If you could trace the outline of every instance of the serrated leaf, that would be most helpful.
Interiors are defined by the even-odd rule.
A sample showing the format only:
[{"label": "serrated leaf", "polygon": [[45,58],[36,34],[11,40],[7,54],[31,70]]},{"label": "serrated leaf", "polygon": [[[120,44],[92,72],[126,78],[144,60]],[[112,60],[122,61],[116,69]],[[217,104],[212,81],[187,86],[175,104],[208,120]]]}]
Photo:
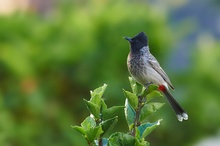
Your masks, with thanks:
[{"label": "serrated leaf", "polygon": [[93,103],[84,99],[83,99],[85,102],[88,109],[93,116],[94,114],[94,117],[98,119],[100,115],[100,107]]},{"label": "serrated leaf", "polygon": [[134,108],[132,109],[136,109],[138,105],[138,98],[135,94],[128,91],[123,90],[125,96],[128,100],[129,104]]},{"label": "serrated leaf", "polygon": [[158,91],[155,90],[151,92],[147,95],[146,99],[147,97],[147,102],[148,102],[154,98],[161,97],[163,97],[163,95]]},{"label": "serrated leaf", "polygon": [[122,111],[124,108],[124,106],[114,106],[112,107],[111,107],[103,111],[102,116],[103,119],[106,120],[110,118],[114,117],[118,115],[118,112]]},{"label": "serrated leaf", "polygon": [[156,128],[160,125],[160,121],[162,121],[162,119],[159,120],[153,123],[146,123],[139,126],[138,129],[139,129],[141,138],[144,138],[148,135]]},{"label": "serrated leaf", "polygon": [[115,132],[117,133],[113,133],[109,138],[108,146],[133,146],[135,142],[135,141],[134,137],[128,134],[123,133],[119,132]]},{"label": "serrated leaf", "polygon": [[128,99],[126,99],[125,102],[125,117],[129,127],[130,127],[130,125],[134,123],[135,118],[136,114],[134,110],[130,105],[128,102]]},{"label": "serrated leaf", "polygon": [[116,117],[106,120],[101,123],[102,129],[104,131],[103,135],[104,134],[109,131],[114,127],[118,120],[118,119],[117,115]]},{"label": "serrated leaf", "polygon": [[152,114],[153,113],[160,109],[164,104],[165,103],[154,102],[149,103],[145,104],[141,111],[140,117],[140,121],[142,121]]}]

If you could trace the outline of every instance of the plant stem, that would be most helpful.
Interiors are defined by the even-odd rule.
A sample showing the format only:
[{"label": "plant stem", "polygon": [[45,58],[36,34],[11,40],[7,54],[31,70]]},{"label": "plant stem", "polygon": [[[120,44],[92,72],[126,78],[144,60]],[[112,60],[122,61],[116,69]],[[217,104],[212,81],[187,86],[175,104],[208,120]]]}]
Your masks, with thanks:
[{"label": "plant stem", "polygon": [[93,146],[93,144],[87,139],[86,139],[89,146]]},{"label": "plant stem", "polygon": [[141,122],[140,124],[140,115],[141,109],[142,109],[144,104],[143,103],[147,100],[142,96],[138,96],[138,106],[136,110],[134,111],[136,112],[134,124],[133,129],[131,135],[134,136],[136,135],[136,127],[140,126]]},{"label": "plant stem", "polygon": [[100,137],[98,144],[99,146],[103,146],[102,138]]}]

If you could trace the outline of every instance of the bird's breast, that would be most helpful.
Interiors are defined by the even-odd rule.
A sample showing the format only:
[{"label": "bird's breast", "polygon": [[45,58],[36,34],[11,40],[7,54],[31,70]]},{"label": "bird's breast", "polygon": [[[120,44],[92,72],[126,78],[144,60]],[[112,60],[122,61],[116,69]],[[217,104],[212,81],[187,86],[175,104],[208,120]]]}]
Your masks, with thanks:
[{"label": "bird's breast", "polygon": [[129,54],[127,59],[127,63],[128,69],[133,78],[138,82],[143,85],[145,85],[151,82],[155,84],[164,84],[165,81],[164,80],[151,66],[148,61],[148,57],[143,55],[133,55]]},{"label": "bird's breast", "polygon": [[147,60],[144,56],[134,55],[129,54],[128,56],[127,63],[128,69],[133,78],[135,78],[139,83],[144,84],[145,84],[146,81],[147,83],[147,79],[148,69],[147,69],[149,65]]}]

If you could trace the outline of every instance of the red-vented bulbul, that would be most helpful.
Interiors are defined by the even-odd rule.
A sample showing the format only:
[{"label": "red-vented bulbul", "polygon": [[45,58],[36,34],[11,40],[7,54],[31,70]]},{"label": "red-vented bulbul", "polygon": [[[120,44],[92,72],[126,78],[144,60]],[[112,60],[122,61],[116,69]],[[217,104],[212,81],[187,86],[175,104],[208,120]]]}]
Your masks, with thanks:
[{"label": "red-vented bulbul", "polygon": [[144,32],[142,32],[132,38],[127,37],[123,37],[130,42],[130,53],[128,54],[127,63],[128,69],[131,75],[137,82],[141,84],[147,88],[151,83],[158,85],[159,89],[165,96],[169,102],[173,109],[179,121],[187,120],[188,116],[184,109],[177,102],[169,91],[169,87],[173,89],[175,89],[174,88],[169,78],[156,59],[150,52],[149,50],[148,39]]}]

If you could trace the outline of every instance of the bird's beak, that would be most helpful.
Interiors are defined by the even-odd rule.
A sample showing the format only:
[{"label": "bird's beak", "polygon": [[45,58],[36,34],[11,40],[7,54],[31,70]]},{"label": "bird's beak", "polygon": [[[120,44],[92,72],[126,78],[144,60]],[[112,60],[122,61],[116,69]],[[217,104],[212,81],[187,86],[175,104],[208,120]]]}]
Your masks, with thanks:
[{"label": "bird's beak", "polygon": [[132,39],[129,37],[122,37],[125,39],[130,42],[132,42]]}]

